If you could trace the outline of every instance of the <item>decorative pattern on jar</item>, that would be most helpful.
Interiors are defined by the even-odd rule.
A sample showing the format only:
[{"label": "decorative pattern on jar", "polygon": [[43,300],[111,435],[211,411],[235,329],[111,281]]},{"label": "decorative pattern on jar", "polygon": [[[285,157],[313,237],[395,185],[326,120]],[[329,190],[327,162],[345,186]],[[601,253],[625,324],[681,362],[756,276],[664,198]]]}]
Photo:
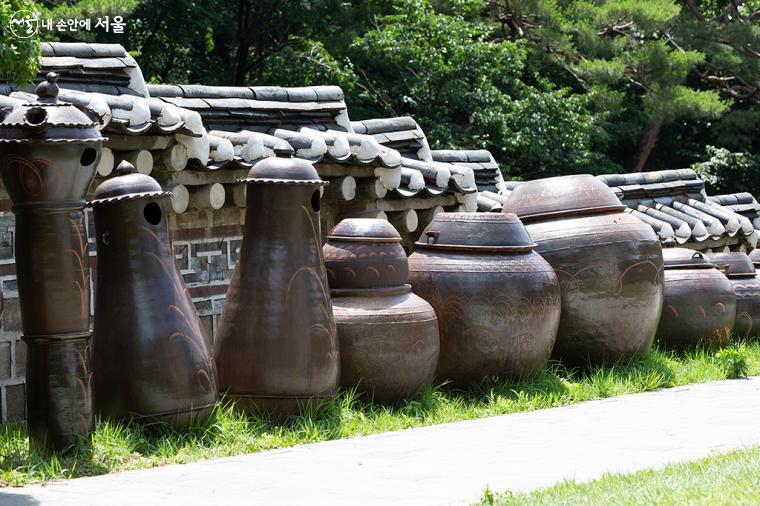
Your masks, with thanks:
[{"label": "decorative pattern on jar", "polygon": [[534,244],[520,220],[514,214],[474,213],[442,213],[437,215],[423,232],[409,261],[410,279],[414,292],[429,302],[434,308],[439,320],[441,350],[436,375],[439,381],[450,380],[456,385],[465,386],[489,377],[523,378],[533,375],[543,368],[550,356],[554,345],[560,317],[560,285],[552,268],[534,249]]},{"label": "decorative pattern on jar", "polygon": [[83,210],[86,192],[93,180],[104,140],[91,113],[85,109],[58,100],[57,74],[51,73],[37,86],[35,102],[0,110],[0,173],[13,204],[16,221],[15,256],[24,339],[27,349],[26,383],[27,419],[31,441],[34,446],[62,450],[89,433],[92,427],[92,411],[89,312],[89,257]]},{"label": "decorative pattern on jar", "polygon": [[214,345],[214,350],[219,376],[219,391],[235,402],[237,407],[248,412],[265,412],[277,418],[296,414],[309,404],[316,405],[335,396],[339,379],[338,342],[322,252],[320,225],[320,186],[325,184],[310,163],[297,159],[269,158],[255,164],[244,181],[247,185],[245,228],[238,261],[227,294]]},{"label": "decorative pattern on jar", "polygon": [[340,345],[341,371],[341,386],[348,389],[355,387],[369,398],[378,402],[393,403],[419,394],[433,379],[440,349],[437,317],[431,305],[410,291],[412,287],[408,283],[408,261],[398,233],[386,220],[354,218],[341,221],[330,232],[323,250]]},{"label": "decorative pattern on jar", "polygon": [[94,397],[96,411],[103,417],[114,419],[133,419],[140,423],[166,422],[179,430],[185,430],[192,422],[201,423],[210,413],[217,396],[216,373],[209,341],[202,328],[194,305],[176,264],[166,216],[166,200],[170,195],[151,177],[136,173],[130,162],[122,161],[115,175],[98,186],[90,205],[94,212],[98,255],[93,345]]},{"label": "decorative pattern on jar", "polygon": [[731,283],[702,253],[684,248],[664,248],[663,252],[664,264],[664,298],[662,314],[657,331],[657,340],[667,348],[689,348],[702,344],[723,343],[727,341],[733,328],[736,314],[736,297]]},{"label": "decorative pattern on jar", "polygon": [[554,268],[562,288],[562,313],[554,356],[572,364],[612,362],[649,351],[652,344],[660,317],[663,297],[663,270],[661,245],[652,228],[624,211],[624,207],[607,185],[590,175],[584,174],[529,181],[517,186],[504,203],[503,210],[519,215],[537,245],[536,249]]},{"label": "decorative pattern on jar", "polygon": [[725,252],[709,254],[709,258],[715,265],[727,267],[727,276],[733,288],[736,298],[736,317],[733,331],[736,337],[755,337],[760,336],[760,279],[758,279],[756,271],[752,261],[748,255],[742,252]]}]

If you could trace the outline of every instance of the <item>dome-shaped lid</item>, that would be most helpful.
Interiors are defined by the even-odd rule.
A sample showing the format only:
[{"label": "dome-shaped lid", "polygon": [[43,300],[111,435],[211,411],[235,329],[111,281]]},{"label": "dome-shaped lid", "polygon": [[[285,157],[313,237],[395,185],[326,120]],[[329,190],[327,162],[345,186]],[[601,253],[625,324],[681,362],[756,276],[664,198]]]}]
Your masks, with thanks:
[{"label": "dome-shaped lid", "polygon": [[521,221],[515,214],[503,213],[438,213],[421,234],[419,241],[415,243],[418,247],[436,249],[471,250],[475,251],[480,250],[512,252],[529,251],[533,249],[535,245]]},{"label": "dome-shaped lid", "polygon": [[749,253],[749,257],[752,262],[756,265],[760,265],[760,249],[756,248]]},{"label": "dome-shaped lid", "polygon": [[36,89],[37,98],[34,103],[25,103],[11,109],[3,109],[0,115],[0,143],[77,143],[84,144],[101,142],[105,140],[100,134],[98,126],[86,112],[86,109],[58,100],[58,94],[59,88],[57,84],[58,75],[52,72],[47,74],[46,80],[39,84]]},{"label": "dome-shaped lid", "polygon": [[670,248],[663,248],[662,252],[663,256],[664,269],[689,268],[713,268],[716,266],[702,253],[691,249],[685,248],[672,247]]},{"label": "dome-shaped lid", "polygon": [[741,252],[722,252],[720,253],[712,253],[708,254],[709,259],[717,266],[728,265],[727,277],[754,277],[756,273],[754,266],[748,255]]},{"label": "dome-shaped lid", "polygon": [[94,193],[94,199],[88,203],[91,207],[121,200],[140,198],[160,198],[170,196],[170,192],[163,191],[159,183],[154,179],[147,175],[136,173],[133,165],[125,160],[120,163],[115,171],[116,175],[100,184],[96,189]]},{"label": "dome-shaped lid", "polygon": [[300,184],[305,184],[326,185],[327,182],[322,181],[313,165],[309,162],[305,160],[296,158],[286,158],[270,157],[257,162],[250,170],[247,177],[241,181],[248,183]]},{"label": "dome-shaped lid", "polygon": [[376,219],[345,219],[336,225],[331,231],[323,248],[323,253],[329,286],[334,296],[347,296],[346,290],[368,290],[405,285],[408,279],[408,259],[404,250],[400,243],[401,239],[398,233],[391,224],[384,220]]},{"label": "dome-shaped lid", "polygon": [[394,227],[388,222],[382,219],[360,218],[347,218],[338,223],[329,233],[327,237],[331,240],[366,242],[388,242],[397,243],[401,241],[401,237]]},{"label": "dome-shaped lid", "polygon": [[567,215],[582,215],[610,211],[619,211],[626,208],[607,185],[592,175],[586,174],[554,177],[529,181],[517,185],[503,204],[503,212],[514,213],[524,220],[532,220]]}]

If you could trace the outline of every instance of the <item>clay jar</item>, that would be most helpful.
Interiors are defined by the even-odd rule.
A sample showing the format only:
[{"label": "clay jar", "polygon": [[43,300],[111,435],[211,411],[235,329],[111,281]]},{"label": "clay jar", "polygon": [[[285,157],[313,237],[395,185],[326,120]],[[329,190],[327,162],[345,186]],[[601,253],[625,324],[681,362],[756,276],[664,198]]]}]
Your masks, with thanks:
[{"label": "clay jar", "polygon": [[311,164],[299,159],[268,158],[255,164],[244,181],[247,186],[245,226],[239,257],[226,298],[214,346],[214,351],[219,374],[220,392],[235,401],[237,408],[250,412],[265,412],[277,418],[298,414],[301,409],[330,399],[336,394],[339,378],[338,343],[322,252],[320,225],[320,186],[324,184]]},{"label": "clay jar", "polygon": [[730,282],[702,253],[683,248],[665,248],[663,252],[664,262],[664,298],[662,314],[657,331],[657,340],[668,348],[687,348],[699,345],[726,341],[733,329],[736,310],[736,298]]},{"label": "clay jar", "polygon": [[116,169],[116,175],[99,185],[90,204],[94,213],[98,255],[93,347],[95,409],[103,416],[114,419],[132,419],[141,423],[165,422],[183,431],[193,422],[201,423],[210,412],[217,396],[216,373],[208,340],[201,326],[194,304],[177,267],[170,238],[165,206],[169,196],[153,178],[134,172],[133,166],[124,160]]},{"label": "clay jar", "polygon": [[386,220],[357,218],[340,221],[330,232],[323,250],[340,346],[341,368],[341,386],[346,389],[355,387],[376,402],[393,403],[419,394],[432,380],[440,349],[437,318],[431,305],[411,292],[408,277],[408,261],[398,233]]},{"label": "clay jar", "polygon": [[747,254],[740,252],[726,252],[724,253],[712,253],[708,255],[712,262],[719,266],[727,266],[727,276],[733,288],[736,298],[736,318],[734,326],[734,335],[738,337],[755,337],[760,335],[760,282],[751,259]]},{"label": "clay jar", "polygon": [[537,244],[536,250],[555,268],[562,290],[562,314],[554,356],[572,364],[611,362],[646,352],[650,349],[659,321],[663,297],[663,282],[661,245],[651,227],[623,211],[624,207],[607,185],[590,175],[572,175],[531,181],[518,185],[503,204],[504,212],[515,212],[524,222],[531,237]]},{"label": "clay jar", "polygon": [[442,213],[437,215],[423,232],[409,261],[410,279],[414,292],[432,304],[439,319],[441,350],[436,375],[439,380],[451,380],[455,385],[466,386],[487,377],[525,378],[541,370],[550,356],[555,340],[560,314],[560,290],[558,280],[551,266],[533,250],[533,242],[519,219],[514,214],[474,213]]}]

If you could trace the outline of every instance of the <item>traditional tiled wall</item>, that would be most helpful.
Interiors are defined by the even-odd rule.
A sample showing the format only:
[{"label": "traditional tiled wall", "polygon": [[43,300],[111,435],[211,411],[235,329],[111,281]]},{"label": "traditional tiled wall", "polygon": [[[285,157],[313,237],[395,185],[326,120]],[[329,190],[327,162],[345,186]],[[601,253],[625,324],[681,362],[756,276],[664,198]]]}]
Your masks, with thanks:
[{"label": "traditional tiled wall", "polygon": [[[196,211],[170,216],[169,221],[177,264],[188,287],[208,336],[212,341],[227,289],[239,251],[242,235],[243,210],[238,208],[225,208],[218,211]],[[21,337],[21,316],[16,282],[14,252],[15,220],[10,208],[10,201],[0,199],[0,283],[2,290],[0,345],[0,412],[2,423],[23,420],[25,411],[25,345]],[[93,238],[94,226],[92,212],[87,210],[87,224],[91,259],[93,284],[96,273],[95,243]]]}]

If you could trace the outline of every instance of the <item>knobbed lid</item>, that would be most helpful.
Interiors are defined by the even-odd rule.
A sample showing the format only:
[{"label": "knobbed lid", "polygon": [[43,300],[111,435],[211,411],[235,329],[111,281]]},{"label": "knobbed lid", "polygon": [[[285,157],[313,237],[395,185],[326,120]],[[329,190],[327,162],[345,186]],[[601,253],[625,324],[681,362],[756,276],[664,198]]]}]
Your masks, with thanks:
[{"label": "knobbed lid", "polygon": [[700,268],[715,268],[715,266],[703,253],[686,248],[665,248],[662,250],[663,256],[663,264],[665,269]]},{"label": "knobbed lid", "polygon": [[436,215],[420,236],[419,241],[415,243],[418,247],[428,249],[506,252],[531,251],[535,246],[522,222],[515,214],[505,213],[441,213]]},{"label": "knobbed lid", "polygon": [[309,162],[305,160],[296,158],[286,158],[270,157],[257,162],[250,170],[247,176],[242,182],[251,183],[292,184],[303,184],[326,185],[329,184],[321,179],[313,165]]},{"label": "knobbed lid", "polygon": [[328,240],[338,240],[362,242],[376,242],[397,243],[401,243],[401,237],[394,227],[387,220],[364,218],[349,218],[341,221],[328,233]]},{"label": "knobbed lid", "polygon": [[727,277],[754,277],[756,273],[754,266],[748,255],[741,252],[723,252],[721,253],[712,253],[708,254],[709,259],[718,266],[724,265],[728,266]]},{"label": "knobbed lid", "polygon": [[343,290],[374,289],[405,285],[408,279],[408,260],[401,243],[401,237],[394,227],[385,220],[352,218],[341,221],[328,234],[323,250],[329,285],[334,296],[340,296]]},{"label": "knobbed lid", "polygon": [[58,100],[59,88],[57,82],[58,74],[50,72],[36,88],[37,99],[32,103],[25,103],[13,108],[0,109],[0,143],[66,143],[93,144],[104,141],[93,119],[86,113],[86,109]]},{"label": "knobbed lid", "polygon": [[503,204],[503,212],[515,214],[525,221],[530,221],[567,215],[583,215],[613,211],[620,211],[626,208],[607,185],[592,175],[585,174],[546,178],[530,181],[518,184]]},{"label": "knobbed lid", "polygon": [[88,203],[91,206],[96,206],[112,202],[123,200],[141,198],[153,198],[157,197],[161,198],[170,196],[171,192],[164,191],[156,180],[149,176],[135,172],[134,166],[124,159],[118,166],[115,172],[116,175],[100,184],[96,189],[94,193],[94,199]]}]

